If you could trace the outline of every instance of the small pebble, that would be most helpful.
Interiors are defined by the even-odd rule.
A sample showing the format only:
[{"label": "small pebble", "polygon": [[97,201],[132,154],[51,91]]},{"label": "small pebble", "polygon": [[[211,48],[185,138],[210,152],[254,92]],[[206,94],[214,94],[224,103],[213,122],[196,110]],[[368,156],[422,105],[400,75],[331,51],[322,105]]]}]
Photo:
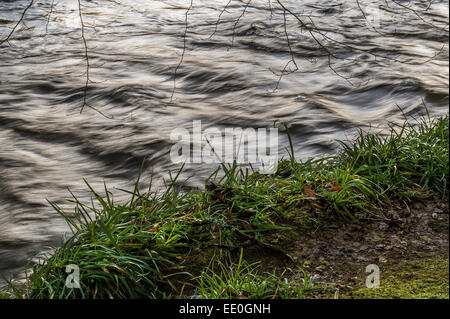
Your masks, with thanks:
[{"label": "small pebble", "polygon": [[323,272],[326,268],[326,266],[322,265],[319,266],[314,269],[319,272]]},{"label": "small pebble", "polygon": [[381,256],[379,258],[379,262],[382,263],[386,263],[387,261],[387,259],[385,257]]}]

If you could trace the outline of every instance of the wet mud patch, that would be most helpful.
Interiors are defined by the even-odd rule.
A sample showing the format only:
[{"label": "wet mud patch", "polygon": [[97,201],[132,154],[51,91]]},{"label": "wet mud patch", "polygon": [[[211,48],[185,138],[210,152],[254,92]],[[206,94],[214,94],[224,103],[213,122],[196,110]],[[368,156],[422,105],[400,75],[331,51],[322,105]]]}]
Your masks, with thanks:
[{"label": "wet mud patch", "polygon": [[[433,198],[409,203],[396,204],[384,213],[389,220],[384,221],[368,220],[362,221],[358,224],[352,224],[336,221],[322,225],[318,231],[299,234],[299,238],[286,251],[300,267],[304,269],[309,276],[315,276],[315,283],[325,289],[311,297],[325,298],[448,298],[449,268],[448,264],[449,248],[449,208],[448,199]],[[365,270],[368,265],[376,265],[380,270],[380,288],[370,289],[366,288],[366,278],[371,274]]]}]

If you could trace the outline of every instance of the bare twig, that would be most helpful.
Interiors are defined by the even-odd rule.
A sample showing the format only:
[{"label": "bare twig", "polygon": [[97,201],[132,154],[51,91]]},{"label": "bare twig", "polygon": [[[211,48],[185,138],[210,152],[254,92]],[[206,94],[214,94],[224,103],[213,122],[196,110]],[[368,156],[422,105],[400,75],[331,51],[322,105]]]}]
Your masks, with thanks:
[{"label": "bare twig", "polygon": [[79,15],[80,19],[81,27],[81,34],[84,45],[85,52],[86,68],[86,78],[84,90],[83,104],[80,111],[80,115],[82,113],[84,108],[87,104],[87,92],[88,88],[90,71],[90,67],[87,42],[85,35],[85,27],[82,15],[81,0],[77,0],[78,2]]},{"label": "bare twig", "polygon": [[48,32],[48,26],[50,22],[50,18],[53,12],[54,6],[54,1],[56,0],[52,0],[52,2],[51,6],[50,11],[47,16],[46,29],[46,33],[45,33],[47,36]]},{"label": "bare twig", "polygon": [[270,18],[272,21],[273,15],[273,10],[271,0],[268,0],[268,2],[270,13]]},{"label": "bare twig", "polygon": [[[319,40],[315,34],[316,33],[326,39],[333,40],[327,36],[316,27],[311,17],[308,17],[311,22],[312,27],[310,26],[300,18],[298,14],[295,13],[284,5],[280,0],[276,0],[283,10],[285,16],[287,11],[290,14],[300,23],[301,27],[307,31],[313,39],[318,46],[327,53],[328,57],[328,65],[331,70],[337,75],[342,78],[346,80],[353,86],[353,83],[347,78],[337,72],[332,66],[331,62],[331,58],[339,58]],[[286,24],[286,17],[283,22]],[[286,25],[285,27],[285,31],[287,34]],[[288,63],[285,68],[287,67]],[[278,86],[278,81],[277,86]]]},{"label": "bare twig", "polygon": [[342,75],[338,72],[336,70],[332,65],[331,59],[331,55],[328,55],[328,66],[332,71],[332,72],[346,81],[352,86],[356,86],[350,81],[350,77],[346,77]]},{"label": "bare twig", "polygon": [[238,24],[241,19],[245,14],[252,0],[249,0],[246,5],[245,5],[243,10],[241,14],[236,20],[234,24],[233,29],[232,40],[231,47],[233,47],[234,43],[235,36],[235,32]]},{"label": "bare twig", "polygon": [[190,4],[185,14],[185,29],[183,37],[183,49],[180,60],[174,71],[173,86],[172,95],[171,93],[170,103],[172,103],[173,99],[176,89],[176,79],[178,70],[180,67],[184,59],[185,51],[186,53],[187,42],[188,22],[188,17],[189,13],[193,6],[193,0],[190,0]]},{"label": "bare twig", "polygon": [[34,0],[31,0],[27,6],[22,13],[21,17],[20,18],[14,26],[12,30],[10,32],[5,39],[1,40],[0,41],[0,45],[1,45],[6,42],[8,42],[8,44],[10,44],[9,41],[16,29],[20,24],[21,23],[23,23],[25,15],[27,12],[32,6],[34,2]]},{"label": "bare twig", "polygon": [[284,32],[286,39],[286,40],[291,58],[286,64],[282,71],[278,80],[275,89],[272,91],[275,92],[278,88],[280,83],[290,63],[294,63],[295,69],[288,72],[288,74],[296,72],[299,69],[295,59],[290,40],[289,35],[287,29],[287,19],[286,15],[287,11],[283,9],[284,28]]},{"label": "bare twig", "polygon": [[[396,1],[397,0],[391,0],[394,4],[412,12],[415,15],[423,22],[428,25],[432,26],[432,27],[437,29],[441,31],[447,32],[447,30],[436,25],[426,20],[419,14],[418,10],[416,10]],[[428,8],[424,11],[428,10],[431,5],[431,3],[430,3]],[[448,28],[448,25],[447,26]]]},{"label": "bare twig", "polygon": [[81,114],[86,106],[97,112],[101,115],[109,119],[110,119],[114,118],[112,116],[108,116],[96,108],[87,103],[87,95],[88,87],[90,80],[90,62],[89,58],[87,41],[85,35],[85,26],[83,18],[81,2],[81,0],[77,0],[78,2],[78,8],[81,26],[81,35],[84,46],[84,50],[86,63],[86,79],[84,88],[83,103],[82,108],[81,106],[80,114]]},{"label": "bare twig", "polygon": [[[380,54],[370,49],[363,48],[354,43],[339,40],[329,33],[325,28],[321,28],[314,23],[311,15],[307,15],[294,12],[294,9],[289,8],[282,0],[268,0],[271,20],[274,12],[273,5],[276,2],[283,12],[284,33],[290,57],[279,75],[270,70],[279,77],[274,92],[278,89],[283,77],[287,74],[293,73],[299,70],[297,63],[292,39],[288,32],[287,15],[293,16],[300,26],[300,29],[306,31],[320,53],[318,57],[328,58],[328,68],[338,76],[345,80],[353,86],[355,85],[350,81],[351,76],[347,77],[339,73],[332,63],[333,59],[339,60],[358,61],[358,57],[345,57],[337,51],[345,49],[355,52],[364,53],[373,57],[388,60],[399,63],[408,64],[407,60],[398,58],[399,55],[394,56],[387,54]],[[78,8],[81,25],[81,36],[84,47],[84,58],[86,62],[86,77],[84,88],[83,103],[81,107],[80,113],[82,113],[85,107],[91,108],[104,116],[106,116],[95,108],[89,105],[87,96],[90,83],[94,83],[90,80],[90,62],[89,49],[85,31],[89,26],[84,24],[81,0],[77,0],[78,4]],[[395,5],[411,12],[426,24],[442,31],[448,30],[448,25],[443,28],[438,26],[424,18],[430,8],[435,0],[431,0],[421,3],[420,9],[399,2],[398,0],[391,0]],[[185,14],[185,28],[183,36],[183,47],[180,59],[175,69],[173,77],[173,88],[170,100],[172,103],[176,90],[176,82],[178,73],[184,60],[187,47],[188,19],[189,14],[193,6],[193,0],[190,0],[190,4]],[[28,10],[34,5],[34,0],[30,0],[23,10],[20,18],[14,25],[12,29],[4,39],[0,40],[0,46],[6,42],[10,45],[9,41],[22,23],[26,27],[24,19]],[[235,39],[237,27],[239,23],[250,7],[252,0],[245,1],[241,0],[243,4],[243,9],[240,15],[234,22],[232,29],[231,47],[233,47]],[[354,0],[367,23],[374,31],[383,36],[389,35],[392,33],[383,33],[370,23],[366,14],[361,5],[360,0]],[[223,15],[226,12],[233,0],[229,0],[221,11],[215,24],[214,32],[208,37],[211,38],[216,34]],[[51,6],[46,18],[46,24],[45,29],[47,35],[48,28],[54,9],[55,0],[52,0]],[[437,57],[444,50],[445,44],[441,49],[423,63],[427,63]],[[388,9],[393,9],[388,5],[388,0],[384,0]],[[116,3],[121,3],[114,0],[110,0]],[[397,8],[395,9],[399,11],[404,11]]]},{"label": "bare twig", "polygon": [[218,26],[221,20],[221,18],[224,13],[230,4],[231,4],[232,0],[229,0],[228,2],[220,13],[217,20],[215,24],[215,29],[214,31],[209,38],[211,39],[216,33],[218,29]]},{"label": "bare twig", "polygon": [[337,56],[321,41],[318,39],[317,35],[321,36],[325,40],[331,43],[333,43],[343,48],[349,49],[353,51],[365,53],[372,56],[376,58],[380,58],[400,63],[407,63],[404,61],[402,61],[394,57],[387,56],[375,53],[355,46],[332,38],[315,26],[315,25],[311,17],[308,17],[312,24],[312,26],[309,25],[301,19],[299,15],[295,13],[290,9],[285,6],[280,0],[276,0],[279,5],[286,11],[294,17],[300,24],[300,26],[308,32],[314,41],[328,56],[328,65],[333,72],[340,77],[351,83],[351,81],[349,81],[350,77],[346,77],[338,73],[336,69],[332,66],[331,62],[331,58],[340,59],[346,60],[346,58],[341,58]]},{"label": "bare twig", "polygon": [[359,9],[363,16],[367,24],[377,33],[383,36],[386,36],[386,34],[381,32],[377,28],[372,25],[368,19],[366,14],[360,4],[359,0],[355,0]]}]

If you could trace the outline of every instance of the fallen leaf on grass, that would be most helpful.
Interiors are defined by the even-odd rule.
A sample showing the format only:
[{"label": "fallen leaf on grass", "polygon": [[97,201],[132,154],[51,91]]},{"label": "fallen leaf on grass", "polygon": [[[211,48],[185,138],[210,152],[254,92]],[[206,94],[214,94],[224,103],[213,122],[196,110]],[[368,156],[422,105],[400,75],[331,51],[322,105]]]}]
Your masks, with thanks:
[{"label": "fallen leaf on grass", "polygon": [[338,192],[342,190],[343,188],[341,186],[337,185],[333,186],[332,186],[327,189],[330,192]]},{"label": "fallen leaf on grass", "polygon": [[314,190],[309,186],[305,186],[303,189],[303,193],[309,197],[316,197],[316,194]]}]

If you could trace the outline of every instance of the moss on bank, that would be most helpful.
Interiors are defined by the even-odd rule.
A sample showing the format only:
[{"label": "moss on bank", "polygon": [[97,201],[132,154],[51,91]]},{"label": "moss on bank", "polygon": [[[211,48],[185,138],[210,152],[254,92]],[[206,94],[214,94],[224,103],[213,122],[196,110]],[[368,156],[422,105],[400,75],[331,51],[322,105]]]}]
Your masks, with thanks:
[{"label": "moss on bank", "polygon": [[341,298],[372,299],[449,299],[449,257],[448,256],[435,256],[427,258],[399,263],[392,263],[384,265],[380,267],[380,288],[367,288],[362,285],[356,286],[351,293],[344,294]]},{"label": "moss on bank", "polygon": [[[212,296],[300,298],[313,288],[313,280],[304,276],[294,282],[285,279],[286,270],[279,266],[274,266],[274,272],[267,276],[265,268],[258,272],[252,267],[239,268],[248,256],[238,254],[242,250],[257,247],[296,269],[295,262],[285,251],[302,231],[314,235],[318,225],[331,218],[355,223],[360,219],[387,219],[381,212],[381,208],[388,207],[393,200],[412,200],[433,195],[446,196],[449,178],[449,147],[448,116],[437,119],[426,119],[417,123],[408,123],[395,129],[387,136],[362,133],[352,143],[344,143],[340,152],[335,156],[296,163],[291,146],[291,159],[280,161],[277,173],[270,176],[241,170],[237,165],[222,166],[223,178],[210,178],[204,190],[181,192],[175,186],[179,173],[171,178],[163,194],[151,191],[141,194],[138,179],[127,203],[115,203],[106,186],[102,195],[87,184],[98,205],[81,203],[74,195],[75,214],[63,212],[55,203],[49,202],[66,219],[75,234],[41,264],[33,265],[33,273],[23,286],[13,288],[16,297],[33,298],[168,298],[200,296],[207,298]],[[255,291],[262,285],[230,288],[236,277],[236,269],[241,269],[239,275],[248,278],[248,273],[262,283],[267,283],[267,291]],[[66,266],[72,264],[79,265],[81,290],[66,288]]]}]

